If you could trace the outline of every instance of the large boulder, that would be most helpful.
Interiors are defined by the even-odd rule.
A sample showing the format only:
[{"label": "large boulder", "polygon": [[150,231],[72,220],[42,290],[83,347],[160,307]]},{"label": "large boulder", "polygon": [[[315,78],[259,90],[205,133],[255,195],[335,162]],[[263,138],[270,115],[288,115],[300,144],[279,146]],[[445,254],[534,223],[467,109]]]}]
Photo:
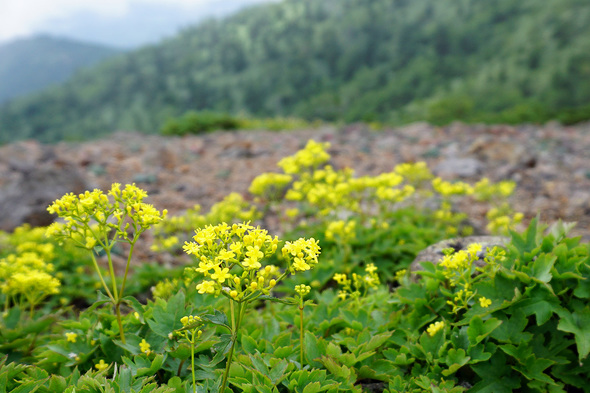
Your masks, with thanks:
[{"label": "large boulder", "polygon": [[35,226],[47,226],[56,218],[47,212],[48,205],[56,199],[69,192],[80,193],[90,188],[81,170],[69,163],[55,159],[51,148],[33,143],[28,145],[24,144],[18,145],[4,146],[2,150],[2,173],[0,185],[0,230],[11,231],[25,223]]}]

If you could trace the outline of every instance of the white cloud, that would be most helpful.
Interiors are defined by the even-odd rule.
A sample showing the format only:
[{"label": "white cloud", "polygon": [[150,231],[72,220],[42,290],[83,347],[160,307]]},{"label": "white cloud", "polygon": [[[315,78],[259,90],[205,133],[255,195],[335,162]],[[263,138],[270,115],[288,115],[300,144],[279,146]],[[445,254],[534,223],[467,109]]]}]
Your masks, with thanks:
[{"label": "white cloud", "polygon": [[77,13],[91,13],[104,18],[120,18],[126,15],[133,4],[156,4],[193,9],[223,3],[252,3],[257,1],[247,0],[127,0],[0,0],[0,42],[37,33],[39,26],[47,25],[47,22],[64,20]]},{"label": "white cloud", "polygon": [[109,17],[118,17],[124,15],[127,11],[129,7],[128,1],[116,0],[2,0],[0,3],[0,41],[31,34],[35,32],[37,26],[48,20],[66,17],[74,13],[84,11],[95,13],[102,16]]}]

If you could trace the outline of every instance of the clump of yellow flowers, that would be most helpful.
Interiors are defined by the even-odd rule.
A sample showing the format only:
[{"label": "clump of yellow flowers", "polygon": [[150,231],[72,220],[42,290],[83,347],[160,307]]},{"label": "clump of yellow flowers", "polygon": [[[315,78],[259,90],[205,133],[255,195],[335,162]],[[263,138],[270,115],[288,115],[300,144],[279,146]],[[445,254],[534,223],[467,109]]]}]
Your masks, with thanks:
[{"label": "clump of yellow flowers", "polygon": [[[147,196],[146,192],[133,184],[128,184],[123,189],[119,183],[114,183],[106,194],[98,189],[77,195],[69,193],[52,203],[47,210],[63,219],[65,223],[53,223],[47,230],[47,234],[72,241],[78,246],[89,251],[103,287],[115,308],[122,342],[126,343],[121,320],[120,309],[134,246],[143,232],[152,226],[161,222],[167,214],[166,210],[161,212],[152,205],[142,202]],[[112,259],[112,249],[118,242],[127,242],[130,246],[125,271],[120,288],[118,287]],[[104,251],[107,258],[112,287],[108,286],[99,267],[95,255],[100,251]]]},{"label": "clump of yellow flowers", "polygon": [[337,240],[343,243],[346,243],[355,238],[355,234],[356,222],[355,220],[343,221],[345,220],[337,220],[329,223],[325,233],[327,240],[333,241]]},{"label": "clump of yellow flowers", "polygon": [[[53,265],[46,262],[44,258],[36,252],[30,251],[26,251],[14,254],[10,254],[0,260],[0,292],[5,295],[5,311],[7,311],[11,304],[16,304],[23,308],[26,304],[29,309],[31,319],[35,308],[46,296],[59,293],[60,281],[52,275],[53,270]],[[28,249],[28,247],[24,247],[20,249]],[[22,246],[26,246],[25,242]]]},{"label": "clump of yellow flowers", "polygon": [[[491,183],[486,177],[474,185],[462,181],[454,182],[447,181],[433,175],[425,162],[405,163],[396,165],[392,171],[374,176],[356,176],[351,168],[336,169],[330,164],[329,144],[310,140],[304,148],[293,155],[282,159],[278,164],[284,173],[265,173],[255,178],[250,187],[250,192],[259,197],[258,201],[273,202],[283,195],[286,201],[300,204],[298,211],[287,205],[286,216],[292,219],[300,212],[307,215],[314,214],[320,220],[327,218],[334,221],[327,233],[328,241],[332,238],[336,224],[343,218],[358,217],[357,221],[358,227],[366,227],[370,225],[366,219],[370,217],[387,217],[387,214],[410,202],[431,210],[436,220],[447,225],[448,236],[456,236],[461,229],[461,235],[469,235],[472,227],[460,227],[467,215],[453,211],[454,203],[459,198],[469,197],[482,202],[492,202],[492,209],[488,215],[489,222],[488,229],[493,233],[504,233],[520,221],[522,216],[502,208],[500,214],[495,210],[499,204],[512,194],[515,186],[514,182],[506,181]],[[378,226],[384,223],[382,218]]]},{"label": "clump of yellow flowers", "polygon": [[250,303],[264,295],[270,298],[269,293],[287,275],[308,271],[318,264],[319,249],[318,240],[301,238],[293,242],[287,241],[281,249],[282,258],[288,263],[286,269],[282,272],[274,265],[263,266],[264,260],[276,253],[280,242],[277,236],[272,237],[266,230],[245,223],[233,224],[221,223],[217,225],[210,225],[196,230],[192,242],[186,242],[183,248],[186,253],[195,257],[199,267],[185,269],[188,276],[203,275],[204,279],[197,284],[196,288],[200,294],[222,295],[230,299],[231,315],[231,346],[229,350],[224,374],[220,391],[225,391],[236,341],[246,308]]},{"label": "clump of yellow flowers", "polygon": [[[474,262],[479,259],[479,255],[482,251],[482,244],[474,243],[468,246],[467,249],[454,252],[453,249],[447,249],[442,251],[446,254],[440,261],[440,266],[444,267],[443,273],[448,281],[451,288],[457,288],[452,295],[452,299],[446,302],[452,307],[452,311],[455,315],[460,311],[469,307],[476,294],[472,289],[475,278],[473,276],[477,269],[474,266]],[[501,252],[496,248],[488,252],[489,256],[485,257],[490,269],[494,269],[494,258],[501,257]],[[493,304],[491,300],[484,297],[479,297],[479,304],[482,308],[486,308]]]},{"label": "clump of yellow flowers", "polygon": [[192,242],[186,242],[183,248],[187,254],[194,256],[198,262],[198,266],[193,270],[206,278],[197,285],[198,292],[202,294],[221,294],[238,302],[250,301],[262,294],[268,294],[275,285],[289,273],[294,274],[312,269],[318,262],[320,247],[315,239],[305,239],[301,238],[293,242],[286,242],[281,251],[283,256],[288,262],[288,267],[282,274],[276,266],[272,265],[263,266],[262,262],[277,251],[279,243],[279,238],[270,236],[266,230],[244,223],[229,225],[224,223],[196,230]]},{"label": "clump of yellow flowers", "polygon": [[350,280],[347,275],[338,273],[334,275],[334,279],[341,287],[337,296],[342,300],[349,298],[353,298],[357,299],[366,294],[370,288],[378,288],[380,281],[377,272],[378,268],[373,263],[369,263],[365,268],[366,275],[361,275],[354,273],[352,273]]}]

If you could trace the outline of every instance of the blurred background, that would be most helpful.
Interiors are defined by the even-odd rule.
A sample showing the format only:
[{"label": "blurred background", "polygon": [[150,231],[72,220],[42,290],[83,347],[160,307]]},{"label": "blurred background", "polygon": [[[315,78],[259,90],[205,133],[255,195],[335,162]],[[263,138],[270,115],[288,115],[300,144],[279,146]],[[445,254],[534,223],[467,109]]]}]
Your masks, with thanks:
[{"label": "blurred background", "polygon": [[249,118],[291,117],[308,121],[357,122],[397,125],[424,120],[440,126],[458,120],[468,123],[543,123],[553,120],[570,125],[590,118],[590,3],[586,0],[436,0],[223,0],[126,0],[83,1],[3,0],[0,4],[0,143],[30,138],[44,142],[83,140],[125,129],[157,134],[167,122],[194,110]]}]

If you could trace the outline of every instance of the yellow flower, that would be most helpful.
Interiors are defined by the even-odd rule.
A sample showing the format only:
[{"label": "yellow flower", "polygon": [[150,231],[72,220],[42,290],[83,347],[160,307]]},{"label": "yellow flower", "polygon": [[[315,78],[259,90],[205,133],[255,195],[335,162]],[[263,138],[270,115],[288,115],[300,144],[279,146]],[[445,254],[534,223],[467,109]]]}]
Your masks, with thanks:
[{"label": "yellow flower", "polygon": [[142,352],[149,355],[151,352],[150,347],[151,349],[151,345],[144,339],[143,338],[139,345],[141,352]]},{"label": "yellow flower", "polygon": [[67,332],[65,333],[67,341],[70,342],[75,343],[78,336],[78,334],[71,332]]},{"label": "yellow flower", "polygon": [[109,364],[105,363],[103,359],[100,359],[99,363],[95,364],[95,368],[99,371],[102,371],[108,368],[109,366]]},{"label": "yellow flower", "polygon": [[344,274],[336,273],[333,278],[334,278],[335,282],[336,280],[338,284],[343,284],[346,282],[347,278],[348,277]]},{"label": "yellow flower", "polygon": [[293,267],[298,271],[306,271],[310,269],[310,265],[308,264],[301,258],[296,257],[294,260]]},{"label": "yellow flower", "polygon": [[377,269],[377,268],[372,262],[365,267],[365,271],[371,274],[372,273],[374,273]]},{"label": "yellow flower", "polygon": [[480,305],[482,308],[486,308],[490,306],[492,302],[491,300],[484,297],[480,297],[479,299]]},{"label": "yellow flower", "polygon": [[311,287],[303,284],[299,285],[296,285],[295,287],[295,291],[302,297],[306,295],[311,291]]},{"label": "yellow flower", "polygon": [[211,278],[215,280],[221,284],[222,283],[227,279],[231,277],[231,274],[228,273],[230,269],[226,268],[222,269],[220,267],[216,266],[214,267],[215,271],[211,276]]},{"label": "yellow flower", "polygon": [[197,285],[196,288],[197,289],[199,294],[202,294],[207,293],[211,294],[215,292],[215,286],[213,281],[203,281],[203,282]]},{"label": "yellow flower", "polygon": [[432,337],[433,336],[439,331],[443,329],[445,325],[444,321],[439,321],[429,325],[429,326],[427,329],[428,334]]}]

